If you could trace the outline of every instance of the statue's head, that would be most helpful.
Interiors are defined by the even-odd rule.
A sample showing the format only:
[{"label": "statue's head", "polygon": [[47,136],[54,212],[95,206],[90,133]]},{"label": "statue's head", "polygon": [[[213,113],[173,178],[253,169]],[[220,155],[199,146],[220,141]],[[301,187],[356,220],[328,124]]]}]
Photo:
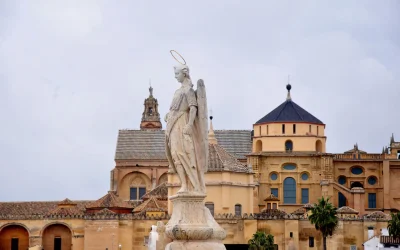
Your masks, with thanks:
[{"label": "statue's head", "polygon": [[175,77],[178,81],[178,82],[182,83],[186,80],[184,79],[190,79],[189,68],[187,65],[183,65],[181,64],[174,67],[175,73]]}]

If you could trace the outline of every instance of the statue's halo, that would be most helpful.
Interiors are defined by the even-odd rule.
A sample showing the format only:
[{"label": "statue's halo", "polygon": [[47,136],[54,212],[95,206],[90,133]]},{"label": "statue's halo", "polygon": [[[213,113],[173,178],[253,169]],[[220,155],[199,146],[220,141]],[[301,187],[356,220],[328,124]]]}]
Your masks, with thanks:
[{"label": "statue's halo", "polygon": [[[170,52],[173,57],[176,61],[182,65],[186,65],[186,61],[185,60],[178,52],[174,50],[170,50]],[[175,57],[174,53],[176,53],[183,61],[183,63],[181,62]]]}]

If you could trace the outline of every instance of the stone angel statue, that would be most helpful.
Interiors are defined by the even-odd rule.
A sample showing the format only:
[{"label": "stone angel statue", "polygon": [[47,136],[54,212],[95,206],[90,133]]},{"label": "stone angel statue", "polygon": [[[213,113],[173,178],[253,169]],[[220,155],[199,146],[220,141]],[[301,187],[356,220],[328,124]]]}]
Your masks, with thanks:
[{"label": "stone angel statue", "polygon": [[206,92],[203,80],[198,80],[197,85],[197,89],[195,92],[189,73],[189,67],[186,65],[179,65],[174,67],[175,73],[175,78],[181,83],[181,87],[176,90],[168,113],[165,118],[167,125],[165,134],[166,154],[169,164],[170,172],[177,173],[181,182],[181,188],[177,193],[191,193],[206,194],[204,175],[208,167],[208,141],[207,137],[208,129],[208,122]]}]

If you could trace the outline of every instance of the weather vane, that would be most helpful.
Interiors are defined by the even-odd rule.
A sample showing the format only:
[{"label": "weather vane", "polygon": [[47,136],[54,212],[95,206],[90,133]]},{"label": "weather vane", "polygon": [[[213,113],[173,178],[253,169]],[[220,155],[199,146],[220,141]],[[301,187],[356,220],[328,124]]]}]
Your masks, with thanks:
[{"label": "weather vane", "polygon": [[[176,61],[182,65],[186,65],[186,61],[185,60],[178,52],[174,50],[170,50],[170,52],[173,57]],[[180,57],[183,61],[184,62],[179,61],[175,56],[174,53]]]}]

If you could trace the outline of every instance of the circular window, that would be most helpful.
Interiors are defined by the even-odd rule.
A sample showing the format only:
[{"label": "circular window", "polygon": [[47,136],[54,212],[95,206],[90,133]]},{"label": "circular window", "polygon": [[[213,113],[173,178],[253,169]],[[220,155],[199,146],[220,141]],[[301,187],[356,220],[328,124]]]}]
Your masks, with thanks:
[{"label": "circular window", "polygon": [[354,167],[351,169],[351,173],[357,175],[364,173],[363,172],[362,168],[360,167]]},{"label": "circular window", "polygon": [[278,176],[276,173],[272,173],[270,177],[272,181],[273,180],[277,180]]},{"label": "circular window", "polygon": [[338,179],[338,183],[342,185],[344,185],[346,182],[346,177],[344,176],[340,176]]},{"label": "circular window", "polygon": [[372,176],[368,178],[368,183],[371,185],[375,185],[377,181],[377,178],[374,176]]},{"label": "circular window", "polygon": [[307,178],[309,178],[307,173],[303,173],[301,176],[301,179],[305,181],[309,179]]}]

